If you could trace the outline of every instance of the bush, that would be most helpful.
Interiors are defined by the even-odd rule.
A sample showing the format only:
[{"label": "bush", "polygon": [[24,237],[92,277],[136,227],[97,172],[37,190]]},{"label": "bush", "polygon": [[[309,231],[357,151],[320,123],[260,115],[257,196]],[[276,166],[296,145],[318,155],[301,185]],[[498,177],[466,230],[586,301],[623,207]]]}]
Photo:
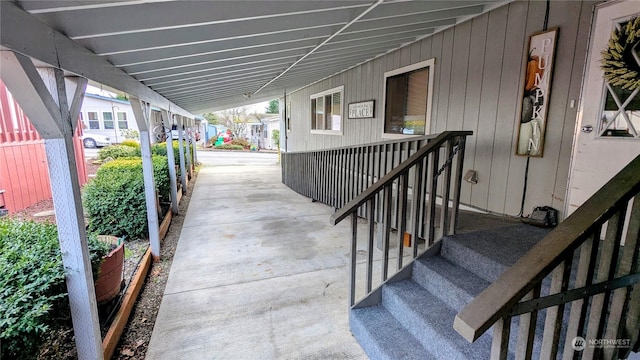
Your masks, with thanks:
[{"label": "bush", "polygon": [[229,143],[232,145],[237,145],[242,147],[246,149],[250,147],[250,143],[245,139],[239,138],[235,139],[234,139]]},{"label": "bush", "polygon": [[[166,143],[156,143],[151,146],[152,155],[166,156],[167,152]],[[179,144],[177,140],[172,142],[174,154],[174,161],[175,165],[179,165],[180,161],[179,154]],[[185,157],[185,162],[187,155],[187,145],[184,141],[183,146]],[[191,146],[191,155],[193,152],[193,146]],[[193,154],[192,156],[193,161]]]},{"label": "bush", "polygon": [[[83,188],[83,201],[89,216],[89,229],[94,232],[119,236],[126,236],[133,239],[144,238],[148,237],[148,226],[141,158],[122,158],[110,162],[100,167],[97,172],[96,177]],[[170,187],[167,158],[163,156],[153,156],[154,176],[158,193],[162,201],[169,201]]]},{"label": "bush", "polygon": [[136,140],[128,139],[124,139],[120,144],[121,146],[125,146],[134,148],[136,149],[140,149],[140,145]]},{"label": "bush", "polygon": [[214,147],[216,148],[214,149],[231,150],[244,150],[244,147],[239,145],[226,144],[222,144]]},{"label": "bush", "polygon": [[108,146],[103,148],[98,151],[98,159],[103,160],[110,157],[114,159],[130,157],[140,156],[140,152],[139,148],[130,147],[130,146],[116,145]]},{"label": "bush", "polygon": [[[65,284],[65,274],[58,241],[56,225],[25,221],[5,219],[0,219],[0,340],[2,344],[0,358],[33,358],[46,331],[60,319],[69,317],[69,308]],[[94,281],[103,258],[110,250],[108,245],[98,241],[95,234],[89,234],[88,239]]]},{"label": "bush", "polygon": [[138,140],[139,138],[139,131],[134,129],[124,129],[120,130],[121,135],[126,139]]}]

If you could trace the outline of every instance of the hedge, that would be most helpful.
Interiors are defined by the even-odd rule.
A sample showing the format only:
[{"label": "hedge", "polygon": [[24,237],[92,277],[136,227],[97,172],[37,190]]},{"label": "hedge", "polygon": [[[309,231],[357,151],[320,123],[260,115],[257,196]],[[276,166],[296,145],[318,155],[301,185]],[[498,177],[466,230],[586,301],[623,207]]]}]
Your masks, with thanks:
[{"label": "hedge", "polygon": [[226,144],[223,144],[215,146],[215,149],[230,150],[238,150],[240,151],[245,149],[244,147],[240,145]]},{"label": "hedge", "polygon": [[[137,157],[141,156],[140,148],[139,144],[134,141],[128,140],[130,141],[124,140],[121,145],[113,145],[102,148],[98,151],[98,159],[103,160],[109,157],[113,159],[132,157]],[[166,143],[156,143],[151,145],[151,149],[152,155],[166,156],[167,154]],[[178,141],[173,141],[174,159],[175,164],[179,166],[179,146]],[[184,155],[185,153],[185,160],[187,156],[187,145],[185,141],[183,144]],[[193,159],[193,151],[192,152],[192,161]],[[191,146],[192,150],[194,146]]]},{"label": "hedge", "polygon": [[[143,175],[141,158],[122,158],[107,163],[99,168],[95,178],[86,185],[83,190],[83,202],[89,218],[89,229],[94,232],[118,236],[126,236],[133,239],[144,238],[148,237],[148,225],[146,207]],[[167,158],[163,156],[153,156],[154,177],[157,191],[161,201],[168,202],[170,197],[170,185]]]},{"label": "hedge", "polygon": [[[153,155],[167,156],[167,152],[166,143],[156,143],[151,146],[151,151]],[[179,144],[177,140],[174,140],[172,143],[174,154],[174,161],[175,165],[180,165],[179,150]],[[187,155],[187,151],[188,147],[186,142],[183,142],[183,147],[185,159],[186,162]],[[193,146],[191,146],[192,161],[193,159]]]},{"label": "hedge", "polygon": [[[49,328],[61,319],[68,319],[70,313],[65,284],[65,273],[61,257],[56,226],[49,224],[0,218],[0,344],[0,358],[17,358],[26,359],[35,357],[38,347]],[[96,234],[89,234],[88,242],[94,279],[96,279],[98,270],[103,258],[110,251],[110,246],[97,240]]]},{"label": "hedge", "polygon": [[98,157],[100,160],[104,160],[108,158],[116,159],[129,157],[133,157],[140,156],[140,149],[134,147],[123,145],[111,145],[113,146],[102,147],[98,152]]}]

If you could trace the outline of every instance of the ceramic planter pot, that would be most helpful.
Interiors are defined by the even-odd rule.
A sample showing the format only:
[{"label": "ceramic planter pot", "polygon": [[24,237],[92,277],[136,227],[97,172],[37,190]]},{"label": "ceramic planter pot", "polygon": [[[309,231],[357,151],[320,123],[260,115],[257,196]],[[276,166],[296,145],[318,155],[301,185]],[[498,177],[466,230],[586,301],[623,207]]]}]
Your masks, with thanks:
[{"label": "ceramic planter pot", "polygon": [[[101,265],[98,277],[95,283],[96,301],[99,303],[103,303],[112,299],[120,292],[123,279],[124,253],[124,243],[121,243],[107,255]],[[118,243],[118,238],[111,236],[99,236],[100,240],[109,242],[115,245]]]}]

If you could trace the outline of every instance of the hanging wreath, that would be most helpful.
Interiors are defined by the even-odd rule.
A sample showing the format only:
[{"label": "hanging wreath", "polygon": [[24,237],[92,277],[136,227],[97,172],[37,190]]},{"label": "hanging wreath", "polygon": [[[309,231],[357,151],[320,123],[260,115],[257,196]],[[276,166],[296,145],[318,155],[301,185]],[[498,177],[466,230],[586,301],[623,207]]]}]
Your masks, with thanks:
[{"label": "hanging wreath", "polygon": [[608,46],[602,53],[601,67],[604,72],[604,76],[610,85],[620,87],[624,89],[632,91],[640,87],[640,55],[634,54],[640,46],[640,16],[631,20],[621,27],[614,30],[609,41]]}]

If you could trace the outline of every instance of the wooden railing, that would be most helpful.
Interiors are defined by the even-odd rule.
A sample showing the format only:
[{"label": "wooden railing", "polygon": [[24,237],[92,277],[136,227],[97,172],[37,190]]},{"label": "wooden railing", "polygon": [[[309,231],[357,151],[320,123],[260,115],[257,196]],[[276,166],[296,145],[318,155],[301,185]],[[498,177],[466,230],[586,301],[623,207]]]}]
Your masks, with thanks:
[{"label": "wooden railing", "polygon": [[[453,233],[457,220],[459,198],[466,137],[473,133],[468,131],[453,131],[434,136],[312,152],[283,154],[283,182],[300,193],[340,209],[330,219],[334,225],[351,215],[351,248],[350,307],[354,306],[357,298],[371,298],[374,285],[382,284],[432,245],[439,235]],[[358,222],[367,222],[367,230],[358,243]],[[356,274],[363,272],[364,286],[358,287]],[[366,253],[366,261],[360,263],[358,257]],[[374,252],[379,259],[374,267]],[[373,275],[376,271],[380,274],[375,280]],[[390,261],[395,262],[394,266],[390,268]],[[376,236],[379,244],[374,246]],[[405,254],[404,247],[409,248]]]},{"label": "wooden railing", "polygon": [[319,201],[337,209],[342,207],[414,153],[436,136],[421,136],[412,138],[345,147],[302,152],[290,152],[282,153],[282,172],[283,183],[295,191],[314,200]]},{"label": "wooden railing", "polygon": [[534,356],[543,359],[555,358],[560,354],[565,359],[624,359],[630,350],[638,351],[640,327],[640,239],[640,156],[634,160],[524,256],[458,314],[453,327],[471,343],[493,326],[492,359],[505,359],[514,355],[518,359],[528,359]]}]

